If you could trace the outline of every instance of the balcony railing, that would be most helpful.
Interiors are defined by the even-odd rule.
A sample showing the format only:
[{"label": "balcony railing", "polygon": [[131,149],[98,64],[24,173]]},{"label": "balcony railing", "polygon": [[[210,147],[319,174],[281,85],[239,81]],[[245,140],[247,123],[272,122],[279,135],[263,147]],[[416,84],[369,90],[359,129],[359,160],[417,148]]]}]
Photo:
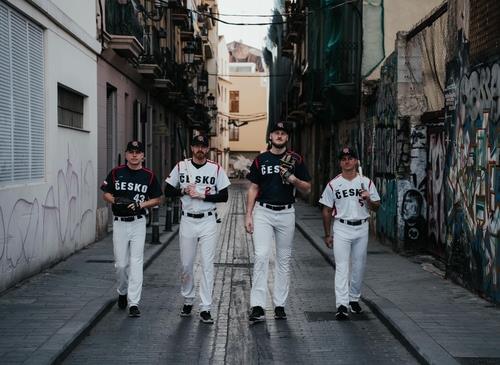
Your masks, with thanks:
[{"label": "balcony railing", "polygon": [[124,4],[119,3],[117,0],[106,0],[106,30],[109,34],[118,35],[134,36],[142,45],[144,29],[139,18],[141,16],[136,13],[131,2],[128,2]]},{"label": "balcony railing", "polygon": [[136,12],[131,2],[122,4],[116,0],[106,0],[105,26],[106,32],[110,37],[109,46],[124,58],[138,58],[143,51],[144,26],[142,26],[141,15]]}]

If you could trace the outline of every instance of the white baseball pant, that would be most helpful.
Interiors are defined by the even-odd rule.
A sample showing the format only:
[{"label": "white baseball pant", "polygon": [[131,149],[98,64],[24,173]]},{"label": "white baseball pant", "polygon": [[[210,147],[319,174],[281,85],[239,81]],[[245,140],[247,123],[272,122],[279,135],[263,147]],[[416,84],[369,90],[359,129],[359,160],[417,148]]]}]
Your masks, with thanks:
[{"label": "white baseball pant", "polygon": [[250,303],[251,307],[258,306],[265,308],[267,300],[267,286],[269,263],[269,259],[272,248],[273,239],[276,245],[276,264],[274,282],[273,302],[275,306],[284,306],[288,295],[289,289],[290,264],[295,226],[295,210],[293,206],[290,208],[279,211],[275,211],[261,206],[256,203],[253,214],[253,221],[254,225],[253,240],[255,252],[252,289],[251,290]]},{"label": "white baseball pant", "polygon": [[117,283],[117,290],[120,295],[127,295],[128,306],[138,305],[141,297],[143,278],[143,264],[144,248],[146,232],[146,220],[144,216],[131,222],[125,222],[118,220],[113,221],[113,245]]},{"label": "white baseball pant", "polygon": [[181,293],[184,298],[184,304],[193,305],[195,297],[194,272],[194,263],[196,256],[196,250],[199,242],[202,271],[202,276],[200,286],[200,297],[201,301],[200,306],[200,311],[210,311],[212,302],[212,298],[214,278],[214,260],[216,248],[217,230],[217,225],[215,215],[208,216],[201,218],[196,218],[188,217],[184,215],[181,219],[179,234],[180,254],[182,267],[181,278]]},{"label": "white baseball pant", "polygon": [[335,289],[336,305],[337,309],[341,305],[348,307],[349,301],[359,301],[366,260],[368,239],[369,225],[367,221],[359,226],[351,226],[336,220],[333,225],[334,238],[333,247],[336,268],[335,271]]}]

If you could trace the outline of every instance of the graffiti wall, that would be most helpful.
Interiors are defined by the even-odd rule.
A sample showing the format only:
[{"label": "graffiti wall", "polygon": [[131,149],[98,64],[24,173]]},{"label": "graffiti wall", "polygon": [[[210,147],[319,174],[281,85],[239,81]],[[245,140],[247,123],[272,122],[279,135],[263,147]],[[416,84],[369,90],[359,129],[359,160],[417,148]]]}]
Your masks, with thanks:
[{"label": "graffiti wall", "polygon": [[381,76],[376,105],[376,122],[373,139],[373,163],[374,179],[378,190],[381,195],[381,206],[377,213],[377,218],[376,225],[378,234],[391,239],[397,239],[397,197],[396,174],[398,161],[397,150],[397,102],[396,98],[397,88],[397,58],[395,52],[387,58],[381,70]]},{"label": "graffiti wall", "polygon": [[[467,70],[463,63],[457,62],[455,66],[459,69],[449,73],[448,87],[457,89],[456,106],[449,112],[450,122],[450,134],[453,142],[448,150],[446,185],[448,238],[447,243],[450,254],[448,260],[450,275],[455,276],[472,287],[499,302],[500,298],[499,281],[500,277],[499,240],[500,214],[500,163],[499,159],[500,137],[500,62]],[[458,73],[460,77],[452,77]]]},{"label": "graffiti wall", "polygon": [[4,189],[0,193],[0,292],[15,282],[67,256],[91,242],[95,240],[95,226],[96,184],[95,169],[91,160],[84,161],[72,158],[68,151],[66,160],[61,162],[54,182],[50,184],[43,183],[38,186],[29,186],[25,189]]},{"label": "graffiti wall", "polygon": [[[426,192],[427,170],[427,130],[425,126],[419,125],[411,128],[409,120],[402,125],[411,130],[405,133],[405,128],[400,128],[398,141],[402,146],[398,158],[400,175],[405,177],[398,180],[398,205],[400,212],[398,216],[399,238],[405,244],[405,249],[419,249],[424,248],[427,232],[426,202],[425,198]],[[409,135],[409,140],[404,138]],[[409,174],[404,172],[409,170]]]},{"label": "graffiti wall", "polygon": [[444,174],[445,155],[446,151],[445,144],[444,122],[435,120],[427,124],[427,136],[428,148],[427,171],[427,231],[428,237],[427,244],[430,251],[441,257],[445,257],[446,246],[445,246],[447,230],[445,216],[445,200],[444,185],[445,181]]}]

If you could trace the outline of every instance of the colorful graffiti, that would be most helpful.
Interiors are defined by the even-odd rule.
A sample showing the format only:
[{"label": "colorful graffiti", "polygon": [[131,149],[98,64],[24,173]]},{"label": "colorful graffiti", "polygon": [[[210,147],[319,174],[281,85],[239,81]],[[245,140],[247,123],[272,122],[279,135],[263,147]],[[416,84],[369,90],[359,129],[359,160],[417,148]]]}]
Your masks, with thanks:
[{"label": "colorful graffiti", "polygon": [[[75,168],[69,157],[64,168],[58,171],[56,184],[49,187],[42,204],[38,198],[20,198],[16,200],[8,211],[0,206],[0,271],[3,279],[0,283],[0,290],[4,289],[9,286],[10,280],[18,275],[16,271],[27,272],[39,269],[43,266],[68,255],[88,243],[93,242],[95,235],[95,227],[96,181],[92,161],[82,162],[78,172]],[[3,204],[8,199],[2,199]]]},{"label": "colorful graffiti", "polygon": [[[449,266],[451,270],[462,269],[456,273],[461,276],[462,280],[473,288],[482,292],[498,301],[500,297],[500,264],[498,256],[500,247],[499,241],[500,211],[499,181],[500,115],[500,64],[496,63],[491,66],[478,68],[460,78],[454,126],[450,133],[454,142],[450,148],[447,170],[448,218],[447,226],[452,227],[448,242],[450,255]],[[462,253],[453,246],[462,245],[466,252]],[[466,270],[454,261],[466,262],[467,266]]]},{"label": "colorful graffiti", "polygon": [[427,222],[429,241],[431,251],[442,257],[445,256],[446,228],[445,215],[444,170],[445,158],[445,142],[444,123],[438,123],[427,126],[429,151],[428,156],[427,207]]}]

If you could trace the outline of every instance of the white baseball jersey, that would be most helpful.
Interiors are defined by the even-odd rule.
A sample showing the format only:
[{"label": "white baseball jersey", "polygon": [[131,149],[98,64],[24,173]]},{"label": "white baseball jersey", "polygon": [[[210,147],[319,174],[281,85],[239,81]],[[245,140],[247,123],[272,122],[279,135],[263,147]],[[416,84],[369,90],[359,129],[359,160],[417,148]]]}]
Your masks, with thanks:
[{"label": "white baseball jersey", "polygon": [[[197,192],[207,195],[216,194],[221,190],[229,186],[230,182],[225,172],[219,164],[209,160],[201,167],[197,168],[193,165],[191,159],[187,159],[179,162],[172,170],[170,174],[165,181],[169,184],[176,188],[185,188],[191,183],[195,184]],[[182,209],[187,212],[192,213],[197,213],[209,211],[215,209],[216,203],[212,202],[207,202],[200,199],[194,199],[187,195],[181,196]]]},{"label": "white baseball jersey", "polygon": [[362,185],[370,193],[370,200],[375,201],[379,201],[380,197],[372,181],[366,177],[362,177],[358,174],[353,180],[347,180],[340,174],[330,181],[327,185],[319,201],[320,203],[333,209],[332,215],[336,218],[343,219],[351,221],[365,219],[369,217],[369,212],[367,204],[361,197]]}]

